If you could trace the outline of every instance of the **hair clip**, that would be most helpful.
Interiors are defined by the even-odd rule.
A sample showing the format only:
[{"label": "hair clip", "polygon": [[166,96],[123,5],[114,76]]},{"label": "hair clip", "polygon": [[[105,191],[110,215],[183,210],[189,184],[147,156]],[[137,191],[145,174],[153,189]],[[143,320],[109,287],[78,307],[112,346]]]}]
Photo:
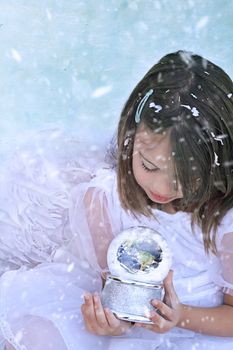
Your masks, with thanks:
[{"label": "hair clip", "polygon": [[135,122],[138,123],[140,122],[141,114],[145,104],[150,96],[152,95],[153,91],[153,89],[150,89],[145,95],[140,102],[137,108],[135,115]]}]

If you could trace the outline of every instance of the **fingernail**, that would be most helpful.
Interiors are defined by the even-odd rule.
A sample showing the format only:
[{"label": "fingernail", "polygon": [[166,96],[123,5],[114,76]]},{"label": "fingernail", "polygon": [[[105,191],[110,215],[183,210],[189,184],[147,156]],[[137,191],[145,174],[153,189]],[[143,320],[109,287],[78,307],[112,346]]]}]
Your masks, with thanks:
[{"label": "fingernail", "polygon": [[150,314],[150,316],[151,318],[155,316],[156,314],[156,312],[155,311],[151,311]]},{"label": "fingernail", "polygon": [[89,294],[85,293],[84,292],[83,298],[84,296],[84,301],[89,301]]},{"label": "fingernail", "polygon": [[99,296],[97,292],[94,293],[94,298],[95,302],[98,302],[99,298]]},{"label": "fingernail", "polygon": [[153,299],[151,301],[152,306],[153,305],[158,305],[158,304],[157,300]]}]

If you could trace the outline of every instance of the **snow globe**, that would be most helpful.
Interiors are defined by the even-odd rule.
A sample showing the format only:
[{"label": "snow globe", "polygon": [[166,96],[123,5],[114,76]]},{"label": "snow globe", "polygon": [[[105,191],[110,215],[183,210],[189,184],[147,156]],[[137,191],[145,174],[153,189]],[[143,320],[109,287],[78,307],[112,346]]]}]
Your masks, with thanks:
[{"label": "snow globe", "polygon": [[156,231],[146,227],[140,226],[136,226],[123,231],[113,239],[108,249],[107,258],[109,272],[107,275],[105,284],[101,294],[101,299],[103,306],[110,308],[117,318],[127,321],[136,322],[151,323],[150,319],[147,317],[149,312],[154,309],[150,302],[153,299],[162,299],[163,295],[163,280],[167,275],[171,266],[172,260],[172,254],[164,238]]}]

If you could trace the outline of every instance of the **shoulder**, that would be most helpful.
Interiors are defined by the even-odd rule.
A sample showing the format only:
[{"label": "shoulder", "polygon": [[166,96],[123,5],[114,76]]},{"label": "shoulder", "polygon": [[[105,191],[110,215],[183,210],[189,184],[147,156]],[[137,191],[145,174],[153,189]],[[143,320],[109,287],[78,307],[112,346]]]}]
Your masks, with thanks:
[{"label": "shoulder", "polygon": [[116,172],[112,169],[106,168],[102,168],[98,170],[97,170],[95,174],[93,176],[90,182],[83,186],[87,188],[86,189],[84,197],[84,202],[86,207],[92,206],[94,202],[98,202],[101,201],[104,203],[109,202],[110,198],[117,194],[116,177]]},{"label": "shoulder", "polygon": [[223,218],[219,226],[217,231],[217,235],[216,240],[217,246],[221,245],[222,240],[230,233],[233,233],[233,208],[229,210]]},{"label": "shoulder", "polygon": [[230,228],[232,232],[233,230],[233,208],[231,208],[225,215],[222,220],[219,226],[219,231],[224,232],[224,231],[226,232],[230,232],[229,230]]},{"label": "shoulder", "polygon": [[94,175],[91,181],[90,182],[90,186],[93,187],[97,187],[102,189],[108,192],[109,191],[115,187],[116,188],[117,183],[116,174],[116,170],[114,169],[109,168],[105,167],[107,168],[102,168],[97,170]]},{"label": "shoulder", "polygon": [[108,167],[103,167],[99,169],[92,175],[92,180],[80,183],[75,186],[72,191],[71,196],[73,200],[83,200],[87,204],[97,200],[100,200],[101,198],[110,203],[112,203],[118,200],[117,182],[115,169],[107,168]]}]

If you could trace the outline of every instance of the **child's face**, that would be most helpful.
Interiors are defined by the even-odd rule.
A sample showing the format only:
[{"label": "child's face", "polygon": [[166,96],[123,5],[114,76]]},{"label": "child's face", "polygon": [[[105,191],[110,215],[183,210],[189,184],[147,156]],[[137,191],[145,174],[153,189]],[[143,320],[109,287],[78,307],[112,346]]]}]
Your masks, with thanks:
[{"label": "child's face", "polygon": [[146,193],[149,198],[155,203],[166,204],[170,203],[174,200],[182,197],[182,192],[179,184],[176,184],[172,156],[172,151],[170,146],[169,133],[169,129],[163,134],[154,134],[151,132],[146,130],[142,124],[136,132],[133,153],[133,170],[136,181]]}]

